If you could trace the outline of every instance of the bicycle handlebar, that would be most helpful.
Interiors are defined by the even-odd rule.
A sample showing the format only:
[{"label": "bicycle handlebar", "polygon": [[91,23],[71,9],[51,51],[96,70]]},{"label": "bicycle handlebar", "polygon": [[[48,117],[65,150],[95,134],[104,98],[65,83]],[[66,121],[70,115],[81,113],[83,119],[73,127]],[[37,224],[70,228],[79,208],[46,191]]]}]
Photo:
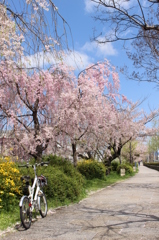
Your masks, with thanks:
[{"label": "bicycle handlebar", "polygon": [[49,162],[42,162],[40,163],[36,163],[32,165],[28,164],[24,165],[18,165],[18,167],[24,167],[29,168],[30,167],[34,168],[35,165],[36,167],[41,165],[42,166],[47,165],[48,167]]}]

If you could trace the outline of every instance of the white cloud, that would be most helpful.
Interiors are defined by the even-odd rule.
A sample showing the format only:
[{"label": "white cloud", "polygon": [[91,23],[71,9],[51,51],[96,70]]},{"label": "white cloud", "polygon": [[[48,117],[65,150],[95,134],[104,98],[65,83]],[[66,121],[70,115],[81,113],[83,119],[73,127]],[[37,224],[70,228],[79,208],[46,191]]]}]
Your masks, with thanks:
[{"label": "white cloud", "polygon": [[[117,50],[114,48],[112,43],[99,44],[96,42],[86,42],[84,46],[82,48],[83,51],[87,52],[91,52],[95,54],[96,56],[100,57],[113,56],[118,54]],[[102,41],[102,38],[99,39],[97,39]]]},{"label": "white cloud", "polygon": [[89,65],[94,62],[94,59],[93,58],[89,56],[85,53],[84,52],[82,53],[78,51],[73,51],[75,52],[69,52],[64,59],[65,63],[69,66],[71,66],[75,68],[75,69],[79,69],[80,70],[85,68]]},{"label": "white cloud", "polygon": [[[22,63],[28,68],[48,68],[48,67],[61,62],[65,63],[68,66],[72,67],[76,70],[82,70],[86,68],[89,65],[97,61],[99,58],[102,59],[108,56],[114,56],[118,54],[117,50],[114,48],[112,43],[101,44],[97,44],[97,42],[86,42],[82,48],[77,51],[64,51],[60,53],[58,55],[52,52],[40,52],[30,56],[23,57],[22,59]],[[98,40],[103,40],[101,36]]]},{"label": "white cloud", "polygon": [[126,1],[120,0],[116,0],[115,2],[117,6],[119,6],[123,8],[124,9],[128,9],[132,6],[134,5],[134,1],[136,0],[129,1],[125,0]]},{"label": "white cloud", "polygon": [[55,64],[55,60],[54,59],[49,53],[39,52],[33,55],[28,56],[24,56],[22,59],[22,64],[23,64],[28,68],[41,68],[46,65],[47,62],[47,66],[49,64]]},{"label": "white cloud", "polygon": [[125,31],[120,34],[120,37],[124,38],[128,35],[133,33],[133,31],[129,29]]},{"label": "white cloud", "polygon": [[84,53],[77,51],[71,51],[67,52],[64,52],[59,55],[61,56],[58,56],[50,52],[40,52],[33,55],[27,56],[22,58],[22,63],[28,68],[46,68],[52,65],[57,64],[61,62],[65,63],[66,65],[74,68],[75,69],[81,70],[85,68],[90,64],[94,62],[92,58],[83,52]]},{"label": "white cloud", "polygon": [[98,5],[90,0],[84,0],[85,6],[85,11],[90,13],[94,11],[94,9],[95,5]]}]

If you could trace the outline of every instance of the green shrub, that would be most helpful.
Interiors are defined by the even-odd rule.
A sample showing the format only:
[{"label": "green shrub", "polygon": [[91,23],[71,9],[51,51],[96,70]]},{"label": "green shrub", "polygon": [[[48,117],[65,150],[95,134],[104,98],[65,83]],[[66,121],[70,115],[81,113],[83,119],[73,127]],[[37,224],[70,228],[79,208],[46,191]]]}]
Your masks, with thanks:
[{"label": "green shrub", "polygon": [[133,172],[133,168],[130,164],[126,163],[121,163],[123,164],[119,164],[117,168],[117,173],[120,174],[120,169],[125,169],[126,174],[129,173],[127,174],[132,174]]},{"label": "green shrub", "polygon": [[55,155],[50,155],[46,156],[42,159],[45,161],[49,162],[49,165],[56,167],[58,167],[60,169],[66,174],[70,176],[74,176],[77,172],[77,171],[69,160],[65,159],[64,159],[61,157],[59,157]]},{"label": "green shrub", "polygon": [[111,163],[112,171],[117,171],[117,168],[119,165],[120,164],[119,161],[113,160]]},{"label": "green shrub", "polygon": [[83,183],[84,180],[82,176],[73,165],[69,160],[65,159],[64,159],[61,157],[54,155],[48,155],[43,158],[44,161],[48,161],[49,162],[49,166],[51,166],[55,167],[59,169],[63,172],[68,176],[72,178],[76,178],[76,179],[79,183],[79,184]]},{"label": "green shrub", "polygon": [[[48,199],[52,199],[59,202],[63,203],[66,201],[73,201],[77,200],[83,190],[83,185],[85,180],[83,176],[79,173],[69,161],[65,160],[60,157],[50,155],[45,157],[44,156],[43,161],[49,161],[49,165],[47,166],[37,167],[37,174],[38,176],[42,174],[43,175],[47,178],[48,184],[44,189],[44,191]],[[24,169],[20,169],[22,174],[24,175],[28,175],[32,177],[34,177],[34,172],[32,168]]]},{"label": "green shrub", "polygon": [[41,159],[45,162],[49,162],[49,165],[56,166],[71,165],[71,162],[67,160],[62,158],[62,157],[50,154],[50,155],[43,156],[43,159]]},{"label": "green shrub", "polygon": [[98,178],[99,179],[104,179],[105,177],[106,172],[106,168],[103,163],[100,163],[96,161],[92,160],[84,160],[80,162],[77,165],[77,167],[78,171],[88,179]]},{"label": "green shrub", "polygon": [[[44,176],[47,178],[48,182],[48,184],[45,189],[45,192],[48,198],[52,198],[61,202],[63,202],[66,200],[72,200],[70,201],[76,200],[79,196],[82,190],[83,182],[82,176],[80,174],[81,178],[81,181],[79,181],[79,178],[76,178],[76,175],[73,177],[70,176],[65,174],[64,172],[56,167],[50,166],[49,167],[48,165],[47,170],[43,171]],[[79,174],[77,171],[77,175]]]}]

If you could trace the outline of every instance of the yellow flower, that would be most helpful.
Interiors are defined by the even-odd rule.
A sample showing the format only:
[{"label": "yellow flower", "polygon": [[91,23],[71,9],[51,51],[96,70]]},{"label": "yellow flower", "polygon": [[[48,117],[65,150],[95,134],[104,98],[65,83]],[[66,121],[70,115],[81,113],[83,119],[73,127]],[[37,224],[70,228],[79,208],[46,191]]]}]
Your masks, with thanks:
[{"label": "yellow flower", "polygon": [[13,180],[12,180],[10,180],[11,187],[12,185],[14,188],[15,184]]},{"label": "yellow flower", "polygon": [[9,197],[4,200],[9,202],[7,203],[10,204],[10,201],[15,198],[17,194],[20,195],[21,195],[21,191],[20,189],[21,183],[20,179],[21,175],[14,162],[12,162],[11,158],[7,157],[4,158],[0,158],[0,187],[1,185],[0,194],[0,210],[3,206],[3,200],[2,196],[4,196],[5,195]]},{"label": "yellow flower", "polygon": [[10,196],[14,196],[14,194],[13,193],[9,193]]},{"label": "yellow flower", "polygon": [[19,172],[15,167],[13,170],[14,173],[19,173]]}]

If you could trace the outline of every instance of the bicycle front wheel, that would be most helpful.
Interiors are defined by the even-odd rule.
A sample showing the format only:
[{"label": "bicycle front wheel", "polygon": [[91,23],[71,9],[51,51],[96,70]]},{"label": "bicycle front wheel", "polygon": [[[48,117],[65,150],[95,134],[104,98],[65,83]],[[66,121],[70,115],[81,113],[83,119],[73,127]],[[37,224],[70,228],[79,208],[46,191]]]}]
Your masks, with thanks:
[{"label": "bicycle front wheel", "polygon": [[26,229],[30,228],[31,224],[31,213],[29,204],[29,200],[28,197],[24,197],[22,202],[22,206],[20,208],[20,216],[23,227]]},{"label": "bicycle front wheel", "polygon": [[39,212],[42,217],[42,218],[46,217],[47,213],[47,208],[48,210],[47,206],[47,202],[46,197],[44,193],[42,193],[39,197]]}]

